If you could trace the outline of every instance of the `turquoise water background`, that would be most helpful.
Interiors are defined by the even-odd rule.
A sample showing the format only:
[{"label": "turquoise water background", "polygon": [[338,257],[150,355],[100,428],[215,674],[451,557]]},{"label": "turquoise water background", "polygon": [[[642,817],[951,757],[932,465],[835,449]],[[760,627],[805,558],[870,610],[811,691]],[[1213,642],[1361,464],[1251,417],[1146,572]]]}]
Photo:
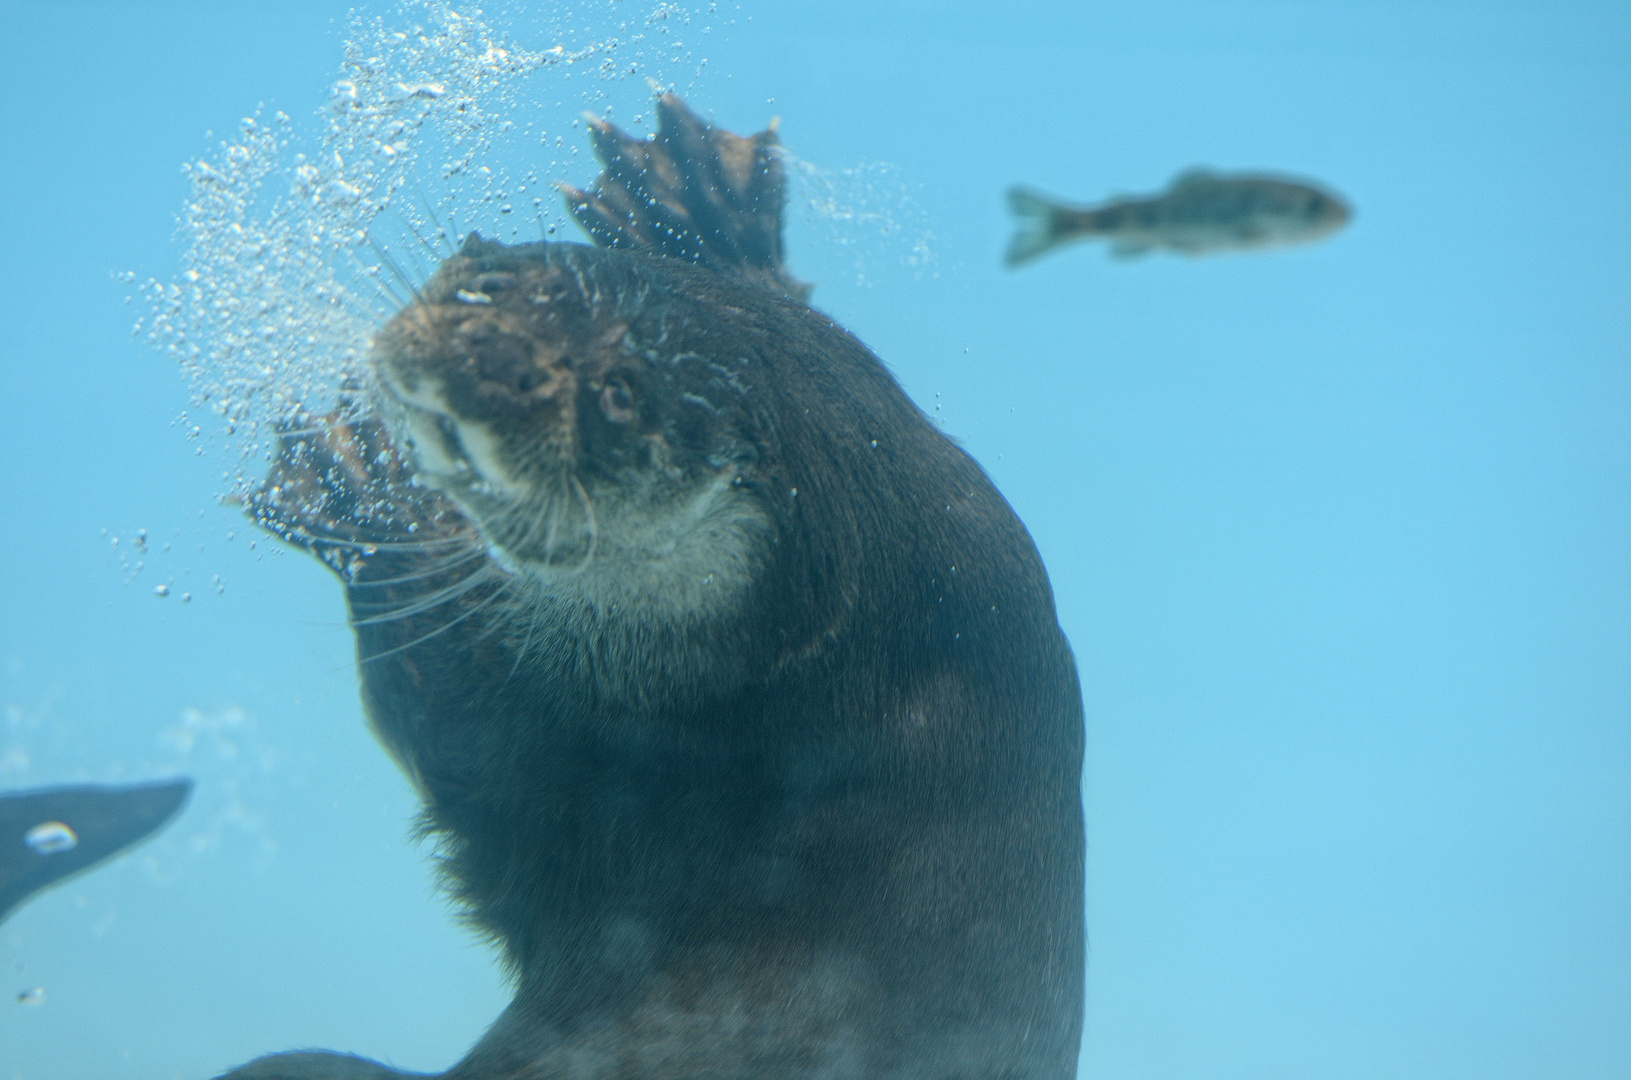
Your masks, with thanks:
[{"label": "turquoise water background", "polygon": [[[786,145],[882,216],[854,222],[795,212],[790,264],[992,474],[1042,548],[1086,689],[1089,967],[1082,1075],[1107,1080],[1606,1080],[1631,1076],[1631,7],[1607,2],[843,3],[690,3],[688,101],[740,133],[781,115]],[[0,3],[0,709],[0,789],[189,773],[200,785],[184,818],[135,854],[36,899],[0,928],[0,1080],[199,1080],[265,1051],[322,1045],[424,1070],[447,1068],[502,1009],[507,992],[487,950],[455,922],[410,834],[412,793],[364,729],[339,587],[316,562],[267,541],[220,503],[222,461],[184,437],[188,392],[173,363],[130,329],[147,310],[117,273],[174,278],[184,161],[205,156],[261,102],[307,124],[338,75],[346,7],[321,3]],[[1019,181],[1084,200],[1157,188],[1191,165],[1282,170],[1328,181],[1358,208],[1350,228],[1319,246],[1246,256],[1114,262],[1086,245],[1009,272],[1003,190]],[[640,70],[602,89],[616,119],[639,112],[648,93]],[[548,47],[537,7],[487,15],[534,49]],[[648,3],[579,3],[579,25],[611,24]],[[580,184],[594,176],[586,145],[563,173]]]}]

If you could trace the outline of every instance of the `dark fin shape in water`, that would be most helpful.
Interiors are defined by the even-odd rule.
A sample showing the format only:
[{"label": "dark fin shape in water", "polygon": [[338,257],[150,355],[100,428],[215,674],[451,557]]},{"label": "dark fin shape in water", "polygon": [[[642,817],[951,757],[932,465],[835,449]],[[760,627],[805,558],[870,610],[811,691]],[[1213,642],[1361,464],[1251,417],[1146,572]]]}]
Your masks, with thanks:
[{"label": "dark fin shape in water", "polygon": [[412,1080],[440,1075],[396,1070],[368,1059],[350,1055],[319,1051],[298,1051],[265,1056],[220,1076],[216,1080]]},{"label": "dark fin shape in water", "polygon": [[0,793],[0,922],[32,895],[131,847],[155,832],[179,812],[192,788],[191,780],[181,779],[145,784],[72,786]]},{"label": "dark fin shape in water", "polygon": [[604,120],[590,117],[590,135],[604,170],[588,191],[559,184],[571,213],[598,246],[637,250],[698,263],[715,270],[750,278],[803,303],[813,287],[790,276],[783,266],[783,214],[786,183],[775,122],[759,134],[745,138],[708,123],[691,111],[679,97],[668,92],[657,99],[658,133],[650,140],[634,138]]}]

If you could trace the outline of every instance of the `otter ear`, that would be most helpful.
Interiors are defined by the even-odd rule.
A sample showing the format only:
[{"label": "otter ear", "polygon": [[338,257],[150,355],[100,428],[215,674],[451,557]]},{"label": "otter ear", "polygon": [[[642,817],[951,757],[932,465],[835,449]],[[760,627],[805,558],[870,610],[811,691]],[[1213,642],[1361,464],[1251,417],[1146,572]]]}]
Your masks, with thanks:
[{"label": "otter ear", "polygon": [[748,277],[799,300],[806,301],[811,287],[788,274],[782,264],[782,234],[785,181],[775,123],[753,137],[742,137],[702,121],[673,93],[657,98],[658,132],[651,140],[635,139],[598,117],[589,116],[591,138],[604,170],[588,191],[561,184],[569,210],[598,246],[637,250],[692,261],[718,271]]}]

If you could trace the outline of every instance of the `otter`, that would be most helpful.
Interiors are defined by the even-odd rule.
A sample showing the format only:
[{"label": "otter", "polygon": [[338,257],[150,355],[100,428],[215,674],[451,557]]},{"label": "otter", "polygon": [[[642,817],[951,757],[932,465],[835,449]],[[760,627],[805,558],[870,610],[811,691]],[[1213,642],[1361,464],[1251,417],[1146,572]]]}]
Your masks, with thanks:
[{"label": "otter", "polygon": [[[783,174],[774,127],[748,139],[701,121],[674,95],[661,96],[656,137],[639,141],[598,120],[592,134],[604,170],[590,191],[565,188],[568,205],[594,242],[504,245],[471,234],[375,337],[368,419],[332,417],[287,437],[251,511],[264,527],[321,558],[341,575],[355,631],[365,711],[378,737],[416,785],[447,883],[473,925],[496,942],[515,987],[513,1002],[446,1080],[848,1078],[875,1080],[1062,1080],[1076,1076],[1083,996],[1082,694],[1041,560],[1026,530],[980,467],[916,408],[876,355],[817,309],[782,263]],[[265,1056],[227,1075],[236,1080],[409,1076],[343,1053],[302,1052]]]}]

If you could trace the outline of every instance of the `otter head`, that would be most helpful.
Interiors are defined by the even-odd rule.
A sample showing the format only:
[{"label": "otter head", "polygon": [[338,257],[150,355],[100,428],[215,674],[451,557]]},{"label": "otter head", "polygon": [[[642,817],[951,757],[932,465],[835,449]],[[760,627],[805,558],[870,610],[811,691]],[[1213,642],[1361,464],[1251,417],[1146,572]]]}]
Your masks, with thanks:
[{"label": "otter head", "polygon": [[375,339],[373,362],[392,431],[410,453],[417,481],[444,491],[474,520],[499,562],[518,577],[606,609],[707,609],[738,596],[758,565],[770,525],[753,497],[754,442],[745,434],[739,359],[708,355],[708,336],[690,329],[687,307],[660,288],[659,275],[625,257],[569,244],[502,245],[472,236]]}]

